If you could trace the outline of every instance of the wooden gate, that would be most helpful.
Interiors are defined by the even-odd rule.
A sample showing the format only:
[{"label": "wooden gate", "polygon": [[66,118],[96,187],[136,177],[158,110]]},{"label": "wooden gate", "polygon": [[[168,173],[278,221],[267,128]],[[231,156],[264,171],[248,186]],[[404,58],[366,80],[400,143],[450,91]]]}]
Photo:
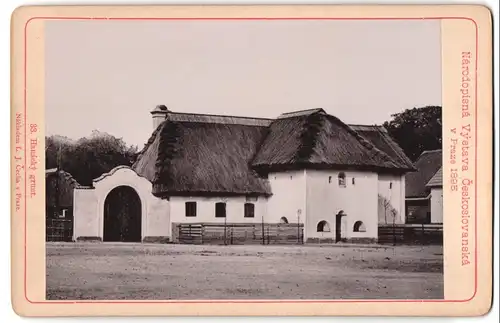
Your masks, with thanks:
[{"label": "wooden gate", "polygon": [[73,218],[46,218],[46,241],[57,242],[71,242],[73,238]]}]

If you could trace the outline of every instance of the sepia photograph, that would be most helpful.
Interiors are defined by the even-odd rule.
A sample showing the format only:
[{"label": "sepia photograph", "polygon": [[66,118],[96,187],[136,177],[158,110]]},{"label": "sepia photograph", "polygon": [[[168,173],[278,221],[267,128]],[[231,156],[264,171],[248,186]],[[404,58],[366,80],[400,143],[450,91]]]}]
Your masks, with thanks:
[{"label": "sepia photograph", "polygon": [[44,21],[45,186],[46,300],[316,300],[355,299],[444,300],[442,104],[441,20],[383,20],[192,19],[180,20],[54,20]]}]

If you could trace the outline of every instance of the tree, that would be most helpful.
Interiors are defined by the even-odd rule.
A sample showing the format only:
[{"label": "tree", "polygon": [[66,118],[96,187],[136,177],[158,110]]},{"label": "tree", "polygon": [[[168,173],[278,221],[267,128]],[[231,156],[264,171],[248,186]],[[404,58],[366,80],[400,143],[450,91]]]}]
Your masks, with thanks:
[{"label": "tree", "polygon": [[426,107],[408,109],[401,113],[393,114],[391,121],[387,121],[383,124],[389,133],[400,146],[408,157],[413,161],[417,159],[423,151],[428,150],[442,149],[442,108],[439,106],[424,106]]},{"label": "tree", "polygon": [[69,173],[82,185],[92,185],[92,180],[120,165],[132,166],[137,150],[137,146],[128,146],[121,138],[117,138],[109,134],[97,131],[93,131],[89,137],[85,137],[75,141],[61,136],[54,136],[46,137],[46,168],[59,168]]}]

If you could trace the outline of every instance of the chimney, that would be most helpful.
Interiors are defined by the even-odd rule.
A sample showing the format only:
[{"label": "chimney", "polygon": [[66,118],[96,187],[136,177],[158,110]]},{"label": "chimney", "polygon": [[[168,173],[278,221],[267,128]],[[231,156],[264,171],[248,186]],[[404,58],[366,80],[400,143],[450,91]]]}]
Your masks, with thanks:
[{"label": "chimney", "polygon": [[153,122],[153,130],[154,130],[165,120],[167,115],[169,111],[167,107],[164,105],[157,105],[155,109],[154,110],[150,112],[152,116]]}]

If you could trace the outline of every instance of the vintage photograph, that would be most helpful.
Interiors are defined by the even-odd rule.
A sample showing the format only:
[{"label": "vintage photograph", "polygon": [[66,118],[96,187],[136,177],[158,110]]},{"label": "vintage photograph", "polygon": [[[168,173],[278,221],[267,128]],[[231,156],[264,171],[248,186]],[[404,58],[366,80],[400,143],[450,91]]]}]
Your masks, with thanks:
[{"label": "vintage photograph", "polygon": [[168,20],[72,20],[47,20],[44,24],[45,51],[46,300],[223,300],[444,299],[443,248],[442,113],[441,20],[288,20],[284,19]]}]

